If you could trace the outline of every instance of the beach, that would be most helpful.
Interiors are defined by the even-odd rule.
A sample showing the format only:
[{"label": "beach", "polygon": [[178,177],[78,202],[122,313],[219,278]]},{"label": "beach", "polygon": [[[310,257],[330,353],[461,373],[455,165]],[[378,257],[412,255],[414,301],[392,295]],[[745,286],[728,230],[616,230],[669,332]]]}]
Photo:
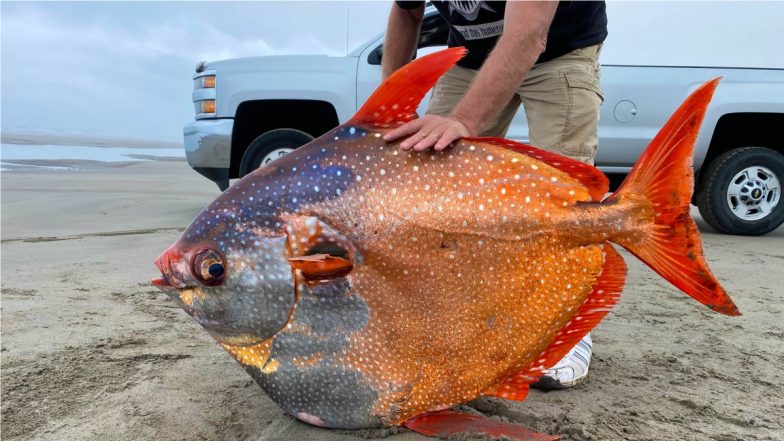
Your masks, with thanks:
[{"label": "beach", "polygon": [[[6,169],[2,174],[2,339],[0,354],[2,374],[2,439],[7,440],[317,440],[328,441],[386,438],[392,441],[429,439],[404,429],[350,431],[320,429],[292,419],[273,403],[234,360],[164,294],[148,283],[159,274],[152,261],[171,244],[202,208],[219,194],[217,186],[190,169],[181,158],[160,158],[149,160],[109,162],[82,168],[54,159],[47,166]],[[624,251],[629,273],[621,301],[593,333],[595,351],[588,382],[570,390],[547,392],[533,390],[523,403],[483,397],[462,408],[515,423],[539,432],[563,435],[563,440],[784,440],[784,384],[781,380],[784,358],[784,227],[764,237],[720,236],[698,219],[708,263],[744,316],[724,317],[693,301]]]}]

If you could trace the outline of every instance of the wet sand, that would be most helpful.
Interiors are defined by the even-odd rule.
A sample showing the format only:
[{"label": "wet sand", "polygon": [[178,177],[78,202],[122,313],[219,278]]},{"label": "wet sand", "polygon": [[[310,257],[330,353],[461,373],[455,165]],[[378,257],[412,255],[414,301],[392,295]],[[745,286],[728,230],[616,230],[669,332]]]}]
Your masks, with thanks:
[{"label": "wet sand", "polygon": [[[402,429],[351,432],[319,429],[291,419],[269,400],[249,376],[164,294],[148,285],[157,272],[152,260],[173,241],[197,213],[218,194],[217,187],[178,161],[156,161],[83,171],[10,171],[2,174],[2,438],[9,440],[179,440],[183,439],[304,440],[332,441],[387,437],[391,441],[428,439]],[[736,319],[718,315],[683,295],[627,253],[623,253],[630,268],[623,300],[594,332],[595,352],[589,382],[571,390],[546,393],[534,390],[524,403],[485,398],[470,403],[471,409],[572,440],[784,440],[784,343],[784,227],[765,237],[752,238],[717,235],[700,221],[708,263],[745,315]]]}]

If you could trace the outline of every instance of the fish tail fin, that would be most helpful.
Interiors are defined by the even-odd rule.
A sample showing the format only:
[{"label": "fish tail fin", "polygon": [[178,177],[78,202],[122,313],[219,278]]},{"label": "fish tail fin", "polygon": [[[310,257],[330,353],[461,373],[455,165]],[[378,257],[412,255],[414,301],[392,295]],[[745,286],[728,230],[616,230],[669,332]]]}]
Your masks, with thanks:
[{"label": "fish tail fin", "polygon": [[716,78],[700,86],[684,101],[651,142],[617,192],[607,199],[606,204],[641,204],[653,211],[651,222],[640,229],[641,234],[613,237],[613,241],[618,243],[635,255],[660,275],[693,298],[717,312],[733,316],[741,315],[738,309],[717,281],[706,264],[697,227],[690,215],[690,204],[694,180],[692,160],[694,144],[707,108],[720,78]]}]

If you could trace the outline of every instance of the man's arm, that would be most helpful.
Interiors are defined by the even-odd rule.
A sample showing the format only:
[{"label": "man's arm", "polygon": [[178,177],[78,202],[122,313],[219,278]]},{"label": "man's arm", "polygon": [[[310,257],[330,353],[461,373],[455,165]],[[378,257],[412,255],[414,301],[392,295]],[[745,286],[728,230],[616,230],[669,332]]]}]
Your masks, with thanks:
[{"label": "man's arm", "polygon": [[387,30],[383,47],[382,66],[382,81],[401,67],[411,61],[415,52],[420,28],[423,19],[425,7],[424,2],[415,9],[404,9],[394,2],[389,15]]},{"label": "man's arm", "polygon": [[509,2],[506,6],[503,33],[474,80],[467,93],[448,117],[428,115],[408,123],[386,134],[384,140],[391,141],[402,137],[409,136],[400,146],[404,149],[424,150],[433,146],[437,150],[442,150],[461,137],[477,135],[495,118],[510,100],[526,75],[546,46],[546,37],[559,2]]}]

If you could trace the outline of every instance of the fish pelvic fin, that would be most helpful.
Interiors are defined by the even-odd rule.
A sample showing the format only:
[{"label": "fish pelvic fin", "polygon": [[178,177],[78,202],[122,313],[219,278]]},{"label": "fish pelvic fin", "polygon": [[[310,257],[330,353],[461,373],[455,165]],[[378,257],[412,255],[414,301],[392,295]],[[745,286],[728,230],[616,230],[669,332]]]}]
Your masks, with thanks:
[{"label": "fish pelvic fin", "polygon": [[381,84],[349,122],[348,124],[362,125],[380,128],[394,128],[417,118],[416,109],[425,95],[442,75],[456,64],[468,51],[462,47],[454,47],[424,56],[409,63],[397,70]]},{"label": "fish pelvic fin", "polygon": [[528,393],[530,385],[538,381],[546,370],[554,366],[599,323],[619,300],[625,281],[627,270],[624,260],[611,244],[604,242],[602,246],[603,263],[594,285],[592,291],[572,318],[555,336],[549,345],[534,361],[530,366],[523,370],[513,373],[483,394],[516,401],[523,401]]},{"label": "fish pelvic fin", "polygon": [[482,416],[462,413],[451,410],[444,410],[422,414],[404,422],[403,426],[418,433],[428,436],[446,437],[464,433],[477,433],[491,436],[495,438],[504,436],[517,441],[545,441],[558,440],[560,436],[547,435],[533,432],[523,427]]},{"label": "fish pelvic fin", "polygon": [[650,143],[619,189],[604,202],[609,204],[635,200],[644,205],[648,205],[653,212],[652,225],[645,226],[641,235],[619,236],[612,239],[634,254],[661,276],[699,302],[722,314],[738,316],[740,312],[710,271],[705,260],[697,227],[690,215],[690,204],[694,183],[693,160],[693,149],[702,121],[720,78],[716,78],[701,85],[683,102]]},{"label": "fish pelvic fin", "polygon": [[462,139],[469,142],[487,143],[515,151],[545,163],[567,174],[585,186],[593,201],[600,201],[609,190],[609,180],[600,170],[593,166],[562,155],[540,149],[533,146],[502,138],[486,137],[471,137]]}]

